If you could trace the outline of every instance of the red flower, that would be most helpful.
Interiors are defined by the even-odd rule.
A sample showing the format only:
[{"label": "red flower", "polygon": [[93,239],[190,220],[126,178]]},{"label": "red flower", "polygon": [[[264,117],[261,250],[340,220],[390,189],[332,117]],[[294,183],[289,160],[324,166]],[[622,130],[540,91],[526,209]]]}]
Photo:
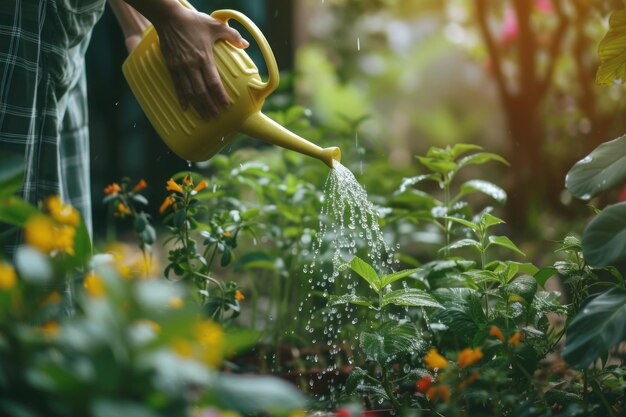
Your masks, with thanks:
[{"label": "red flower", "polygon": [[416,381],[416,390],[419,392],[423,393],[427,391],[431,386],[433,382],[433,378],[429,375],[424,375],[423,377]]}]

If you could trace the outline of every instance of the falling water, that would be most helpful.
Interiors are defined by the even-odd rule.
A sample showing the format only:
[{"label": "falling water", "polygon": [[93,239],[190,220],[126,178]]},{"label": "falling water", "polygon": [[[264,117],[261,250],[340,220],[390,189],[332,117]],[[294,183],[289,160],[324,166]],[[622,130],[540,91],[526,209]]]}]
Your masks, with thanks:
[{"label": "falling water", "polygon": [[[318,232],[312,246],[313,255],[311,263],[305,266],[303,272],[307,275],[310,291],[306,298],[311,299],[313,292],[321,292],[324,297],[335,295],[356,294],[360,279],[349,272],[349,264],[356,254],[370,264],[380,274],[392,272],[394,251],[385,241],[379,223],[379,215],[364,189],[358,182],[351,171],[335,160],[325,184]],[[328,350],[331,356],[331,360],[325,372],[338,376],[339,372],[336,366],[336,359],[344,347],[348,346],[350,351],[358,348],[357,335],[348,335],[343,331],[345,326],[356,324],[362,315],[358,314],[358,307],[350,304],[340,304],[319,309],[311,308],[305,329],[308,333],[313,333],[315,324],[323,323],[321,339],[315,339],[314,344]],[[349,354],[348,362],[353,363]],[[303,301],[300,305],[300,311],[304,305]]]}]

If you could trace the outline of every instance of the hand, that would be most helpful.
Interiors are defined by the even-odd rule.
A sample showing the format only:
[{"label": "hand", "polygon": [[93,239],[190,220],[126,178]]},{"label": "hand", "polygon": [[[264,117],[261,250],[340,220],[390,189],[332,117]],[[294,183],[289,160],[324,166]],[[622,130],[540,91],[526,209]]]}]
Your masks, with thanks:
[{"label": "hand", "polygon": [[237,47],[247,48],[250,44],[235,30],[206,14],[182,7],[177,7],[165,18],[153,23],[159,36],[161,50],[173,80],[176,91],[182,107],[186,110],[190,103],[203,119],[219,116],[220,108],[228,108],[231,104],[220,78],[217,70],[213,53],[213,44],[219,40],[225,40]]}]

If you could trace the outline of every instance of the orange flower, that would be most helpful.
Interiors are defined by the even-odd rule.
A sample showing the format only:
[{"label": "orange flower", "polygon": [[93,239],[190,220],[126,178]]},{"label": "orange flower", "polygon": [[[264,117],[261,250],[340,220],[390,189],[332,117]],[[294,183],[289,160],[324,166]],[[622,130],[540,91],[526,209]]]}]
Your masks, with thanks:
[{"label": "orange flower", "polygon": [[440,354],[438,352],[436,348],[429,349],[429,350],[424,358],[424,361],[427,367],[432,370],[439,369],[443,369],[449,365],[448,361]]},{"label": "orange flower", "polygon": [[491,326],[489,333],[489,335],[494,337],[500,340],[500,341],[504,341],[504,336],[500,329],[496,326]]},{"label": "orange flower", "polygon": [[43,325],[40,329],[43,334],[47,339],[51,339],[57,336],[59,332],[60,328],[59,322],[52,320]]},{"label": "orange flower", "polygon": [[482,351],[478,348],[474,349],[466,348],[459,353],[457,363],[460,368],[464,368],[471,365],[476,362],[482,359],[483,355]]},{"label": "orange flower", "polygon": [[419,392],[423,393],[427,391],[432,385],[433,381],[433,378],[429,375],[424,375],[423,377],[416,381],[416,390]]},{"label": "orange flower", "polygon": [[188,175],[184,177],[183,182],[186,186],[190,186],[193,185],[193,181],[190,175]]},{"label": "orange flower", "polygon": [[244,294],[239,290],[236,290],[234,297],[236,300],[240,302],[245,300],[246,298]]},{"label": "orange flower", "polygon": [[521,342],[522,338],[522,334],[520,331],[516,331],[508,340],[508,344],[511,346],[515,346],[519,344]]},{"label": "orange flower", "polygon": [[433,386],[428,389],[426,394],[428,398],[433,401],[440,399],[446,403],[449,399],[450,392],[448,387],[444,385],[438,386]]},{"label": "orange flower", "polygon": [[135,193],[144,189],[148,186],[145,180],[143,179],[141,179],[135,186],[131,191],[131,192],[135,192]]},{"label": "orange flower", "polygon": [[42,299],[41,304],[42,305],[56,304],[57,303],[61,301],[61,295],[56,291],[54,291]]},{"label": "orange flower", "polygon": [[193,192],[196,193],[200,191],[208,186],[208,184],[203,178],[200,183],[199,182],[195,188],[194,188]]},{"label": "orange flower", "polygon": [[162,215],[174,202],[174,199],[170,196],[167,196],[161,205],[159,209],[159,211]]},{"label": "orange flower", "polygon": [[181,186],[172,179],[171,178],[167,181],[166,190],[168,191],[172,191],[177,192],[181,194],[184,192]]},{"label": "orange flower", "polygon": [[460,383],[459,387],[460,389],[464,389],[471,384],[476,381],[480,374],[477,370],[476,372],[474,372],[464,381]]},{"label": "orange flower", "polygon": [[15,271],[12,265],[5,263],[0,263],[0,290],[9,290],[15,287],[17,280],[17,276]]},{"label": "orange flower", "polygon": [[121,190],[121,188],[119,184],[114,182],[115,183],[109,184],[109,185],[105,187],[104,192],[107,195],[114,195],[118,194]]},{"label": "orange flower", "polygon": [[130,209],[124,204],[123,203],[119,203],[118,205],[118,209],[117,214],[121,216],[123,216],[131,213]]}]

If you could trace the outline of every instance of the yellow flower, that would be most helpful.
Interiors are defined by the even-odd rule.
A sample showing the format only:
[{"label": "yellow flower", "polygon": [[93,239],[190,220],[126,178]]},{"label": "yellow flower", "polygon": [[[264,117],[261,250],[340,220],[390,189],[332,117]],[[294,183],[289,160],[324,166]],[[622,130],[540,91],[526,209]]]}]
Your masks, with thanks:
[{"label": "yellow flower", "polygon": [[489,333],[489,335],[494,337],[500,340],[500,341],[504,341],[504,336],[500,329],[496,326],[491,326]]},{"label": "yellow flower", "polygon": [[511,346],[515,346],[519,344],[521,342],[522,338],[522,334],[520,331],[516,331],[508,340],[508,344]]},{"label": "yellow flower", "polygon": [[35,215],[28,219],[24,227],[25,240],[27,244],[47,254],[54,250],[56,245],[55,238],[55,231],[54,224],[49,217],[42,215]]},{"label": "yellow flower", "polygon": [[41,331],[46,338],[49,339],[56,337],[58,335],[60,328],[60,324],[56,321],[52,320],[50,321],[49,321],[40,328]]},{"label": "yellow flower", "polygon": [[12,265],[5,263],[0,263],[0,290],[9,290],[15,287],[17,279],[16,273]]},{"label": "yellow flower", "polygon": [[92,297],[97,298],[103,296],[106,292],[105,284],[101,277],[94,273],[89,273],[84,279],[83,285],[87,293]]},{"label": "yellow flower", "polygon": [[197,322],[195,328],[195,336],[203,348],[203,358],[206,364],[214,368],[220,365],[222,360],[222,356],[224,341],[224,335],[220,326],[209,320]]},{"label": "yellow flower", "polygon": [[116,215],[124,217],[122,216],[124,216],[131,213],[130,209],[124,204],[123,203],[119,203],[117,209]]},{"label": "yellow flower", "polygon": [[184,192],[181,186],[172,179],[171,178],[167,181],[166,190],[169,191],[173,191],[177,192],[181,194]]},{"label": "yellow flower", "polygon": [[436,348],[431,348],[429,350],[424,358],[424,361],[427,367],[432,370],[446,368],[449,364],[447,360],[440,354],[438,352]]},{"label": "yellow flower", "polygon": [[199,192],[200,191],[208,186],[208,183],[203,179],[201,182],[197,184],[193,191],[195,193]]},{"label": "yellow flower", "polygon": [[146,181],[143,179],[141,179],[135,186],[131,191],[131,192],[135,192],[135,193],[144,189],[148,186]]},{"label": "yellow flower", "polygon": [[193,181],[190,175],[188,175],[184,177],[183,181],[186,186],[190,186],[193,185]]},{"label": "yellow flower", "polygon": [[192,343],[186,340],[182,339],[176,339],[171,342],[170,347],[177,355],[183,358],[188,359],[193,357],[193,347]]},{"label": "yellow flower", "polygon": [[50,196],[47,201],[47,206],[48,210],[53,218],[61,224],[76,227],[80,224],[80,216],[78,210],[71,206],[72,205],[63,204],[59,196]]},{"label": "yellow flower", "polygon": [[121,188],[119,184],[114,182],[115,183],[109,184],[109,185],[105,187],[104,192],[107,195],[114,195],[118,194],[121,190]]},{"label": "yellow flower", "polygon": [[170,196],[167,196],[161,205],[159,209],[159,211],[162,215],[174,202],[174,199]]},{"label": "yellow flower", "polygon": [[245,300],[246,298],[244,294],[239,290],[236,290],[234,297],[236,300],[240,302]]},{"label": "yellow flower", "polygon": [[73,256],[75,254],[74,247],[74,241],[76,232],[74,228],[69,226],[62,226],[55,229],[55,236],[56,240],[55,247],[56,249],[64,251]]},{"label": "yellow flower", "polygon": [[183,307],[183,300],[179,297],[171,297],[168,302],[168,306],[173,309],[177,310]]},{"label": "yellow flower", "polygon": [[471,365],[476,362],[482,359],[483,355],[482,351],[478,348],[474,349],[466,348],[460,352],[458,356],[457,363],[460,368],[464,368]]},{"label": "yellow flower", "polygon": [[224,230],[223,235],[225,238],[229,238],[233,236],[232,234],[233,233],[229,231],[225,231]]}]

